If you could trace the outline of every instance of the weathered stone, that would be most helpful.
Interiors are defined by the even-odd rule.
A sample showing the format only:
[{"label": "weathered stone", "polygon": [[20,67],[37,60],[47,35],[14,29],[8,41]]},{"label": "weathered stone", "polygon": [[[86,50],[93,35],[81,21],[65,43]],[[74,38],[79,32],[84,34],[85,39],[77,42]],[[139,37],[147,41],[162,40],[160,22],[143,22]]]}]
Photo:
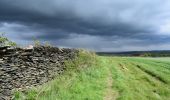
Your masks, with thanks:
[{"label": "weathered stone", "polygon": [[31,49],[14,48],[6,47],[0,47],[0,95],[0,100],[3,100],[1,97],[8,98],[12,95],[11,94],[12,89],[25,88],[31,86],[35,86],[40,85],[50,80],[54,79],[55,76],[60,74],[63,73],[66,68],[64,64],[65,60],[72,59],[74,59],[74,56],[76,56],[78,52],[77,50],[67,49],[61,49],[54,47],[50,47],[38,46],[40,47],[35,47]]},{"label": "weathered stone", "polygon": [[33,54],[29,52],[24,52],[20,54],[22,55],[20,56],[31,56]]},{"label": "weathered stone", "polygon": [[3,59],[0,59],[0,63],[4,63]]}]

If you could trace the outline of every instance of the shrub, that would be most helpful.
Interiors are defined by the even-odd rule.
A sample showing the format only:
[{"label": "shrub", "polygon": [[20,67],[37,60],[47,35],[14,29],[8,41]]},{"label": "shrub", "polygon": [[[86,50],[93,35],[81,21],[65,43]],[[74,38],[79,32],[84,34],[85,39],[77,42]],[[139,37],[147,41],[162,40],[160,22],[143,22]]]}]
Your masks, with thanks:
[{"label": "shrub", "polygon": [[41,43],[38,39],[34,38],[33,41],[35,47],[41,46]]},{"label": "shrub", "polygon": [[44,44],[44,46],[48,47],[52,47],[52,45],[47,41],[45,41]]},{"label": "shrub", "polygon": [[16,43],[9,40],[5,35],[5,33],[0,33],[0,45],[1,47],[5,46],[9,46],[16,47],[18,45]]}]

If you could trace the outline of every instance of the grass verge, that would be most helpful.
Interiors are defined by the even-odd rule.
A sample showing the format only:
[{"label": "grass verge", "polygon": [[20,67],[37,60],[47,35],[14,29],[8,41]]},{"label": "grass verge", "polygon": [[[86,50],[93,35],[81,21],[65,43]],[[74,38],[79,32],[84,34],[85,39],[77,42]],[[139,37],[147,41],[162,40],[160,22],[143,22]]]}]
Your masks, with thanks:
[{"label": "grass verge", "polygon": [[73,61],[67,61],[66,63],[67,69],[64,74],[49,82],[44,84],[44,85],[38,87],[34,87],[24,92],[15,92],[14,99],[15,100],[102,100],[103,98],[104,93],[103,92],[106,86],[105,87],[106,83],[107,71],[108,71],[105,67],[101,67],[102,60],[101,62],[96,56],[96,55],[90,52],[85,51],[81,50],[83,51],[80,51],[79,56]]}]

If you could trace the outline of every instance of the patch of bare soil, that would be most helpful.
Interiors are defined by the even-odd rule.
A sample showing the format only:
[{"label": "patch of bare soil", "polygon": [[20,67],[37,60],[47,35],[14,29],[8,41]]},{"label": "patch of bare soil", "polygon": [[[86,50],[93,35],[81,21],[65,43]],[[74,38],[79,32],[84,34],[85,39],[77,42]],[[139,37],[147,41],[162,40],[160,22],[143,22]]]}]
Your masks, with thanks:
[{"label": "patch of bare soil", "polygon": [[119,64],[119,65],[123,71],[128,71],[128,68],[124,65],[120,63]]},{"label": "patch of bare soil", "polygon": [[104,98],[102,99],[105,100],[116,100],[116,96],[117,97],[115,93],[114,93],[112,88],[113,82],[112,75],[110,71],[109,70],[109,74],[107,80],[107,86]]}]

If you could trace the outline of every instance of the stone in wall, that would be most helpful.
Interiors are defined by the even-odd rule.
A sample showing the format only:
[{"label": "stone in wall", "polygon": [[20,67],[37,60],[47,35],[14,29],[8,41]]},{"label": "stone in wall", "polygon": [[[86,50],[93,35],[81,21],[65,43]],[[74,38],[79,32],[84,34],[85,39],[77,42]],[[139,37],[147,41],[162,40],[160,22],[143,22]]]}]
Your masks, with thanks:
[{"label": "stone in wall", "polygon": [[25,88],[27,87],[40,85],[52,79],[63,72],[66,68],[64,64],[65,61],[74,59],[77,54],[78,54],[78,50],[72,49],[61,49],[56,47],[52,47],[38,46],[40,47],[27,48],[23,49],[23,48],[0,47],[0,100],[7,100],[9,99],[11,95],[11,91],[16,88]]}]

